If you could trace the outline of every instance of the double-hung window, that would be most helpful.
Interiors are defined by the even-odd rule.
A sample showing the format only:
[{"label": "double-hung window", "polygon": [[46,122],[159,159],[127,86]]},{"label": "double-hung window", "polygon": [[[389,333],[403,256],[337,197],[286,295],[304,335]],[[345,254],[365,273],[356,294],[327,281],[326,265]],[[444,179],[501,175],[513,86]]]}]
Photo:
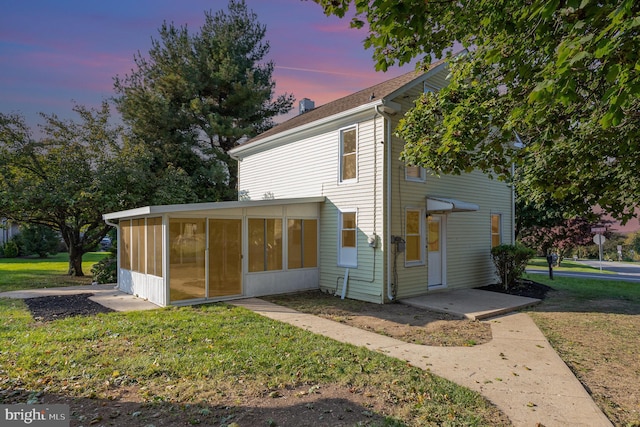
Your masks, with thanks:
[{"label": "double-hung window", "polygon": [[340,182],[356,179],[357,175],[357,142],[356,127],[351,128],[340,130]]},{"label": "double-hung window", "polygon": [[424,240],[424,215],[420,209],[407,209],[405,213],[405,239],[406,243],[405,258],[406,265],[420,265],[424,264]]}]

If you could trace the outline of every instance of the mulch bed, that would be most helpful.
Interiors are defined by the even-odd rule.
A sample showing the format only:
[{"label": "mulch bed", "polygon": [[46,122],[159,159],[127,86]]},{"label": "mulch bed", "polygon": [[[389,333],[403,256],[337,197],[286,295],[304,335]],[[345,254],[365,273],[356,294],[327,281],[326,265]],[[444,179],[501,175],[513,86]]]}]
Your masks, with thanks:
[{"label": "mulch bed", "polygon": [[540,283],[529,280],[521,280],[517,285],[506,290],[504,288],[501,284],[494,284],[476,288],[477,289],[498,292],[507,294],[539,299],[544,299],[549,291],[553,291],[555,289]]},{"label": "mulch bed", "polygon": [[93,301],[88,298],[94,295],[90,293],[59,296],[48,296],[25,299],[25,302],[35,320],[44,321],[50,321],[72,316],[88,316],[95,315],[99,313],[107,313],[115,311]]}]

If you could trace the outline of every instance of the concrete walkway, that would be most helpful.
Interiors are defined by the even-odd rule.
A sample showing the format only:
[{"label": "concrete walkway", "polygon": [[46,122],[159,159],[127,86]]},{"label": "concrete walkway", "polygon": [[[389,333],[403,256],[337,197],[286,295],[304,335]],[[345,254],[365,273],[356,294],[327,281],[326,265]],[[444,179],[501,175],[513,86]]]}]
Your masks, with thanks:
[{"label": "concrete walkway", "polygon": [[612,425],[569,369],[556,353],[528,315],[521,313],[509,314],[489,320],[494,338],[489,343],[472,347],[434,347],[411,344],[277,305],[255,298],[230,302],[267,317],[294,325],[303,329],[332,338],[338,341],[365,347],[408,362],[412,365],[428,371],[479,392],[501,409],[511,420],[515,426],[592,426],[596,427]]}]

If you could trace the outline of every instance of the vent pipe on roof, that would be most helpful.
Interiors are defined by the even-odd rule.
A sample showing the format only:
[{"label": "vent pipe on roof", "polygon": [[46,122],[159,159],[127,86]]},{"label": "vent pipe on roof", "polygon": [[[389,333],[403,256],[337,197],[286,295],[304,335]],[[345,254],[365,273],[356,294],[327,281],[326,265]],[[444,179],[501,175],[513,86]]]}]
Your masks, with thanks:
[{"label": "vent pipe on roof", "polygon": [[315,102],[307,98],[303,98],[299,103],[299,114],[302,114],[315,108]]}]

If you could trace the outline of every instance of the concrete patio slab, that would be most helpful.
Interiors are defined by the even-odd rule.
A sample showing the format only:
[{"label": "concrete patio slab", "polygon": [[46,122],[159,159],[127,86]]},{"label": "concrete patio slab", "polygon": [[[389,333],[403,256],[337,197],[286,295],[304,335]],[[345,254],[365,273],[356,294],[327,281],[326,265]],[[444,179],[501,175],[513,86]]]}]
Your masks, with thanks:
[{"label": "concrete patio slab", "polygon": [[539,299],[511,295],[475,289],[462,289],[457,290],[433,292],[422,296],[398,300],[402,303],[416,308],[422,308],[437,312],[450,314],[462,318],[466,318],[474,320],[482,320],[511,312],[540,303]]}]

